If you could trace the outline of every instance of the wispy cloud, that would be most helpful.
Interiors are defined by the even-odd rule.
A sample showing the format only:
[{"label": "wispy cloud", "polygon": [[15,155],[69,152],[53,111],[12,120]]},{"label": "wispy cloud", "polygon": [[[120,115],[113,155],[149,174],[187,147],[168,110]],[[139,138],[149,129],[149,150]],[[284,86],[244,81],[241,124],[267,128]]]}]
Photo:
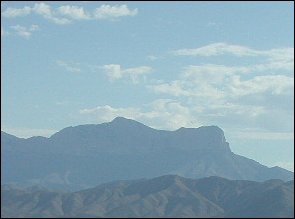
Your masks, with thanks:
[{"label": "wispy cloud", "polygon": [[40,29],[39,26],[34,24],[29,27],[27,27],[19,25],[10,26],[11,29],[15,31],[14,32],[18,35],[27,39],[31,37],[32,33]]},{"label": "wispy cloud", "polygon": [[73,5],[64,5],[56,8],[52,8],[49,4],[42,2],[40,3],[35,3],[33,7],[27,6],[20,8],[14,8],[10,7],[5,10],[1,13],[3,17],[8,18],[13,18],[27,16],[34,13],[41,16],[46,19],[51,21],[57,24],[63,25],[64,24],[68,24],[76,20],[112,20],[117,19],[121,17],[128,16],[135,16],[138,12],[137,8],[133,9],[129,9],[127,5],[115,5],[113,6],[104,4],[99,7],[95,8],[93,12],[88,11],[81,7]]},{"label": "wispy cloud", "polygon": [[20,17],[29,15],[32,11],[32,8],[28,6],[26,6],[22,8],[12,8],[8,7],[5,11],[1,12],[2,16],[9,18]]},{"label": "wispy cloud", "polygon": [[289,95],[293,93],[294,85],[294,78],[283,75],[266,75],[264,76],[256,76],[251,79],[247,80],[242,80],[241,81],[240,76],[235,76],[231,77],[231,82],[228,87],[230,95],[233,96],[242,96],[252,94],[264,93],[266,92],[270,93],[274,95],[280,95],[289,94]]},{"label": "wispy cloud", "polygon": [[286,69],[294,69],[294,48],[279,48],[267,50],[258,50],[240,45],[236,45],[224,43],[214,43],[202,47],[190,49],[183,49],[175,50],[171,52],[173,55],[180,56],[203,56],[208,57],[222,55],[231,55],[239,57],[248,57],[246,56],[255,57],[263,57],[267,59],[265,63],[252,66],[252,70],[258,70],[263,71],[263,70]]},{"label": "wispy cloud", "polygon": [[58,16],[56,12],[52,10],[51,6],[45,3],[41,2],[42,3],[36,3],[32,8],[32,12],[36,13],[36,14],[40,15],[44,18],[53,22],[57,24],[69,24],[71,21],[67,18],[62,17]]},{"label": "wispy cloud", "polygon": [[193,127],[199,125],[193,120],[193,116],[190,114],[190,110],[179,102],[174,100],[168,99],[158,99],[150,103],[146,104],[141,108],[136,107],[116,108],[108,105],[91,108],[82,109],[78,112],[84,116],[88,116],[89,122],[107,122],[113,119],[118,116],[122,116],[128,118],[134,119],[155,128],[173,130],[177,129],[181,127]]},{"label": "wispy cloud", "polygon": [[[232,135],[237,139],[252,140],[250,139],[263,140],[290,140],[294,139],[294,133],[289,131],[284,132],[276,130],[267,130],[262,126],[258,124],[262,120],[258,119],[268,110],[257,106],[225,105],[212,105],[208,107],[191,106],[172,99],[158,99],[138,107],[115,107],[107,105],[99,106],[92,108],[85,108],[80,110],[79,113],[87,122],[92,123],[108,122],[118,116],[134,119],[157,129],[175,130],[181,127],[198,127],[202,125],[212,125],[225,124],[220,128],[232,127],[232,123],[242,122],[245,123],[246,127],[252,127],[252,129],[246,128],[243,125],[235,127],[235,131],[231,131]],[[227,120],[228,116],[232,117],[232,120],[224,124],[223,120]],[[269,114],[268,117],[271,118],[273,114]]]},{"label": "wispy cloud", "polygon": [[88,108],[82,109],[78,112],[81,114],[89,115],[93,115],[95,116],[94,119],[99,121],[100,122],[105,122],[109,121],[118,116],[123,116],[129,118],[135,118],[133,117],[139,115],[140,112],[139,109],[131,107],[123,108],[115,108],[108,105],[103,105],[105,106],[99,106],[92,108]]},{"label": "wispy cloud", "polygon": [[107,5],[102,5],[94,10],[93,17],[95,19],[111,19],[118,18],[124,16],[133,16],[137,15],[138,11],[138,9],[135,9],[131,10],[126,6],[128,5],[117,5],[113,6]]},{"label": "wispy cloud", "polygon": [[65,24],[70,23],[70,20],[65,18],[59,17],[57,17],[55,12],[53,12],[51,6],[45,3],[41,2],[42,3],[35,3],[33,7],[26,6],[22,8],[13,8],[9,7],[1,13],[2,16],[6,18],[13,18],[27,16],[33,13],[41,16],[44,18],[54,22],[54,23],[61,24]]},{"label": "wispy cloud", "polygon": [[[198,127],[202,125],[219,125],[218,121],[212,117],[209,112],[204,116],[212,119],[208,121],[204,121],[202,116],[198,116],[197,109],[186,106],[174,100],[168,99],[159,99],[140,108],[134,108],[130,107],[124,108],[117,108],[106,105],[107,106],[101,106],[91,109],[84,109],[80,111],[81,115],[88,116],[89,122],[94,123],[106,122],[110,121],[117,116],[122,116],[137,120],[155,128],[169,130],[175,130],[181,127]],[[251,131],[251,130],[241,128],[239,132],[230,132],[234,135],[236,139],[253,140],[253,139],[260,140],[291,140],[295,138],[293,132],[281,132],[277,130],[269,131],[263,130],[265,129]],[[252,111],[254,113],[257,109],[244,109],[240,108],[242,114],[239,117],[246,115],[245,121],[249,118],[248,113]],[[234,114],[235,122],[240,121]],[[253,122],[255,119],[255,114],[253,114]],[[225,128],[227,124],[225,126],[220,128]],[[253,126],[257,128],[257,125]],[[202,112],[203,114],[207,112]]]},{"label": "wispy cloud", "polygon": [[[207,56],[226,55],[230,54],[235,56],[244,57],[248,56],[260,58],[258,64],[235,66],[208,63],[206,64],[184,66],[180,72],[178,78],[172,80],[156,82],[151,81],[146,87],[162,97],[169,98],[181,99],[184,106],[188,107],[193,115],[195,120],[203,124],[222,124],[227,127],[243,128],[241,127],[261,128],[262,133],[255,136],[250,134],[244,137],[246,138],[265,139],[269,138],[278,139],[290,138],[291,136],[282,132],[290,133],[293,129],[293,124],[294,116],[292,104],[294,100],[293,91],[294,93],[294,53],[293,48],[272,49],[265,51],[261,50],[257,50],[242,46],[219,43],[191,50],[176,51],[175,55],[190,55]],[[274,133],[273,137],[270,133]]]},{"label": "wispy cloud", "polygon": [[222,85],[216,85],[203,81],[203,84],[201,80],[196,83],[189,81],[175,80],[171,82],[163,82],[158,84],[146,85],[147,88],[158,94],[164,94],[171,97],[193,98],[200,104],[210,104],[218,102],[225,103],[234,103],[238,102],[243,105],[243,100],[255,104],[268,104],[271,98],[277,101],[283,98],[284,96],[289,97],[293,94],[294,88],[294,82],[293,78],[282,75],[270,75],[268,76],[257,76],[252,79],[246,80],[242,80],[239,76],[235,76],[227,78],[224,83],[229,83]]},{"label": "wispy cloud", "polygon": [[260,54],[260,52],[256,50],[251,49],[247,47],[237,45],[233,45],[225,43],[213,43],[202,47],[190,49],[182,49],[176,50],[172,52],[174,55],[185,56],[213,56],[226,54],[230,54],[238,56],[256,56]]},{"label": "wispy cloud", "polygon": [[81,68],[78,67],[77,64],[73,63],[66,62],[61,60],[56,61],[57,64],[62,67],[66,69],[67,71],[77,73],[81,72]]},{"label": "wispy cloud", "polygon": [[155,84],[151,85],[147,85],[147,88],[152,90],[156,93],[164,93],[169,94],[173,96],[179,97],[180,96],[190,96],[193,94],[188,90],[186,88],[184,82],[183,82],[179,80],[174,80],[174,81],[163,83]]},{"label": "wispy cloud", "polygon": [[110,81],[114,81],[120,79],[124,77],[130,77],[133,83],[135,83],[135,84],[139,82],[139,77],[149,73],[152,71],[152,68],[148,66],[141,66],[132,68],[128,68],[124,69],[118,64],[110,64],[100,67],[104,70],[108,77]]},{"label": "wispy cloud", "polygon": [[173,51],[172,50],[172,54],[182,56],[213,56],[229,54],[236,56],[268,56],[272,57],[273,56],[284,55],[285,52],[290,53],[290,48],[277,49],[267,50],[258,50],[243,46],[239,45],[228,44],[226,43],[221,42],[219,43],[215,43],[207,45],[202,47],[190,49],[181,49]]},{"label": "wispy cloud", "polygon": [[124,68],[119,64],[117,64],[97,65],[85,63],[79,63],[71,61],[57,60],[56,63],[57,65],[62,67],[68,71],[71,72],[76,72],[76,73],[88,71],[90,72],[97,73],[98,71],[102,72],[106,75],[110,82],[115,82],[113,81],[119,80],[126,79],[134,84],[138,84],[141,80],[146,80],[146,75],[152,72],[152,68],[148,66],[140,66],[129,68]]},{"label": "wispy cloud", "polygon": [[[177,80],[169,82],[154,83],[146,86],[157,93],[165,93],[174,96],[208,96],[211,92],[215,93],[219,96],[223,96],[232,97],[269,92],[274,95],[279,95],[290,94],[294,86],[293,76],[281,74],[271,75],[273,74],[261,75],[256,74],[260,72],[264,73],[271,68],[274,69],[289,70],[291,69],[285,69],[285,66],[267,66],[267,64],[262,64],[246,66],[230,66],[210,64],[205,64],[201,65],[191,65],[184,67]],[[245,74],[251,74],[248,80],[242,79]]]},{"label": "wispy cloud", "polygon": [[153,61],[160,59],[160,57],[153,55],[148,55],[147,58],[148,60]]},{"label": "wispy cloud", "polygon": [[201,65],[191,65],[184,67],[182,73],[181,77],[186,80],[193,81],[198,84],[206,82],[207,83],[214,84],[218,84],[222,82],[225,78],[225,77],[236,74],[242,74],[247,73],[251,71],[251,68],[242,66],[228,66],[222,65],[208,64],[205,64]]},{"label": "wispy cloud", "polygon": [[66,5],[64,6],[62,6],[57,9],[58,13],[63,16],[67,17],[74,20],[83,20],[90,19],[90,15],[84,11],[83,7],[74,6]]},{"label": "wispy cloud", "polygon": [[1,26],[1,37],[5,35],[6,31],[5,33],[3,26]]},{"label": "wispy cloud", "polygon": [[[284,73],[289,73],[294,70],[294,48],[285,48],[265,50],[258,50],[242,46],[223,43],[214,43],[206,46],[194,49],[189,49],[177,50],[172,53],[175,55],[212,56],[229,54],[240,57],[249,56],[259,56],[266,59],[259,61],[262,63],[243,66],[229,66],[209,64],[205,64],[197,66],[193,65],[185,67],[181,80],[192,82],[199,85],[208,87],[209,84],[223,88],[227,85],[228,92],[235,93],[235,95],[244,95],[264,92],[268,91],[275,94],[284,93],[288,88],[288,92],[294,86],[293,77],[281,75]],[[265,74],[261,76],[255,76],[255,78],[247,80],[241,80],[241,74],[246,74],[256,75],[260,73]],[[154,89],[157,91],[162,91],[158,89]],[[182,92],[183,94],[187,94],[187,92]],[[155,85],[158,87],[162,85]]]}]

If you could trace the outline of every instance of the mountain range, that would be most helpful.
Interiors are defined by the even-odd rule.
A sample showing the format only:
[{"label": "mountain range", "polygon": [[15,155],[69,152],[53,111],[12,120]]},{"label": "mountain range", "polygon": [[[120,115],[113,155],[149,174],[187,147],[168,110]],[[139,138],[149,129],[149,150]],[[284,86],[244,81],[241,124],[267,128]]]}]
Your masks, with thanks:
[{"label": "mountain range", "polygon": [[285,217],[294,218],[294,181],[270,180],[263,182],[258,182],[243,180],[230,180],[219,177],[208,177],[200,179],[193,179],[185,178],[175,175],[167,175],[150,179],[145,179],[126,181],[117,181],[100,185],[96,187],[76,192],[58,192],[36,187],[32,188],[22,189],[9,186],[1,186],[1,217],[53,217],[57,218],[66,217],[112,217],[187,217],[224,217],[228,218],[255,217],[262,217],[266,218],[273,217]]},{"label": "mountain range", "polygon": [[1,131],[1,184],[12,184],[16,186],[25,187],[36,185],[43,186],[47,188],[71,191],[76,191],[93,187],[102,183],[124,179],[128,180],[144,178],[151,178],[169,174],[174,174],[195,179],[212,176],[217,176],[235,180],[265,181],[271,179],[280,179],[284,181],[292,180],[294,176],[293,172],[277,167],[269,168],[251,159],[236,154],[232,152],[226,139],[223,130],[216,126],[205,126],[197,128],[181,128],[174,131],[156,130],[134,120],[118,117],[111,122],[94,125],[83,125],[65,128],[48,138],[44,137],[19,138]]}]

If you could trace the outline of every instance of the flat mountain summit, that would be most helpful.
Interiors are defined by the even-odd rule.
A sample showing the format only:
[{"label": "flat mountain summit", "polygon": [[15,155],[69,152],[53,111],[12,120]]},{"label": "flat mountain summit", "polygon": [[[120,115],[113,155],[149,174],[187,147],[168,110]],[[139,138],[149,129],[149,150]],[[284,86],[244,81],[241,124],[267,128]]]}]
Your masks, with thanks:
[{"label": "flat mountain summit", "polygon": [[130,181],[117,181],[100,185],[92,188],[76,192],[60,192],[44,190],[38,188],[22,189],[10,187],[1,187],[1,217],[94,217],[128,217],[204,217],[237,218],[242,217],[285,217],[294,218],[294,181],[284,182],[281,180],[271,180],[263,182],[259,182],[240,180],[230,180],[218,177],[209,177],[198,179],[194,179],[186,178],[175,175],[165,175],[160,177]]},{"label": "flat mountain summit", "polygon": [[222,129],[216,126],[207,126],[196,128],[181,128],[174,131],[156,130],[136,121],[118,116],[111,122],[94,125],[81,125],[74,127],[67,127],[47,138],[43,137],[34,137],[26,139],[20,138],[1,132],[1,150],[2,154],[1,173],[1,184],[13,184],[23,186],[39,185],[51,188],[66,188],[72,191],[92,187],[105,182],[124,179],[128,180],[142,178],[150,178],[168,174],[174,174],[195,179],[212,176],[217,176],[229,179],[263,181],[271,179],[292,180],[294,176],[293,172],[278,167],[269,168],[255,161],[236,154],[232,152]]}]

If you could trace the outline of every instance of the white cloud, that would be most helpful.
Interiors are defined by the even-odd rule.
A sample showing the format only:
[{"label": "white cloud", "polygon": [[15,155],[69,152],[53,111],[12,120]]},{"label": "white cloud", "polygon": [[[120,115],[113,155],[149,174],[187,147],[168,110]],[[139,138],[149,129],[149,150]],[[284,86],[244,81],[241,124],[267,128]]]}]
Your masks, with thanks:
[{"label": "white cloud", "polygon": [[147,58],[148,60],[153,61],[160,59],[161,58],[154,55],[148,55]]},{"label": "white cloud", "polygon": [[207,103],[214,102],[224,99],[225,92],[209,84],[200,84],[197,86],[191,86],[186,82],[181,81],[179,80],[175,80],[175,81],[153,85],[147,85],[147,88],[151,89],[153,92],[161,94],[165,94],[176,97],[181,97],[196,98],[200,101],[203,99],[205,99]]},{"label": "white cloud", "polygon": [[65,61],[59,60],[55,62],[59,65],[59,66],[64,67],[67,71],[77,73],[81,72],[81,70],[78,66],[77,68],[77,64],[73,63],[63,62]]},{"label": "white cloud", "polygon": [[74,20],[79,20],[90,19],[90,15],[89,15],[84,11],[83,7],[74,6],[66,5],[64,6],[62,6],[57,9],[60,14]]},{"label": "white cloud", "polygon": [[125,107],[127,108],[115,108],[108,105],[95,107],[96,108],[84,109],[80,110],[79,112],[81,115],[88,116],[88,121],[94,123],[104,122],[108,122],[118,116],[122,116],[127,118],[134,119],[155,128],[171,130],[177,129],[181,127],[194,127],[197,125],[191,114],[190,110],[179,102],[169,99],[159,99],[145,105],[141,108]]},{"label": "white cloud", "polygon": [[104,105],[106,106],[99,106],[94,108],[86,109],[79,110],[80,114],[87,114],[94,115],[96,120],[97,119],[100,122],[105,122],[110,121],[114,118],[118,116],[122,116],[128,118],[133,118],[138,117],[136,116],[140,114],[139,109],[130,107],[128,108],[114,108],[108,105]]},{"label": "white cloud", "polygon": [[133,16],[137,15],[138,11],[138,9],[135,9],[131,10],[125,5],[117,5],[113,6],[107,5],[103,5],[94,10],[93,17],[96,19],[112,19],[117,18],[123,16]]},{"label": "white cloud", "polygon": [[225,90],[226,83],[229,76],[233,74],[238,72],[243,73],[248,71],[248,69],[243,67],[229,67],[221,65],[215,65],[208,64],[204,65],[196,66],[191,65],[184,68],[179,79],[169,82],[163,82],[155,84],[149,85],[147,87],[152,90],[156,93],[160,93],[178,97],[182,96],[186,97],[205,98],[207,103],[211,101],[214,102],[222,98],[226,95]]},{"label": "white cloud", "polygon": [[107,74],[107,75],[111,81],[116,80],[122,78],[123,76],[121,69],[121,66],[116,64],[110,64],[108,65],[104,65],[103,68]]},{"label": "white cloud", "polygon": [[7,17],[5,18],[10,18],[26,16],[30,14],[32,10],[32,8],[27,6],[24,7],[19,9],[15,8],[12,8],[8,7],[3,13],[2,11],[2,16]]},{"label": "white cloud", "polygon": [[5,35],[6,33],[4,30],[3,26],[1,26],[1,37]]},{"label": "white cloud", "polygon": [[270,59],[268,62],[260,64],[253,65],[248,67],[252,72],[264,72],[268,71],[269,73],[273,73],[276,71],[294,71],[294,59],[289,59],[293,57],[286,57],[286,59],[284,60],[280,60]]},{"label": "white cloud", "polygon": [[[294,109],[291,103],[294,102],[293,91],[294,93],[294,77],[282,74],[272,75],[266,75],[248,74],[257,66],[229,66],[208,64],[184,67],[178,79],[170,81],[153,82],[145,87],[152,90],[156,93],[164,94],[168,97],[182,98],[183,104],[191,109],[191,114],[196,114],[195,119],[203,124],[210,124],[223,125],[226,127],[233,127],[238,128],[249,127],[253,128],[258,127],[270,133],[281,131],[293,131]],[[275,134],[273,138],[277,139],[286,137],[287,136]]]},{"label": "white cloud", "polygon": [[[224,105],[205,105],[199,106],[197,105],[191,106],[172,99],[158,99],[150,103],[145,104],[140,107],[118,107],[118,108],[107,105],[90,108],[81,109],[79,112],[83,119],[90,123],[95,123],[108,122],[118,116],[121,116],[139,121],[154,128],[169,130],[175,130],[181,127],[198,127],[202,125],[217,125],[226,129],[229,127],[233,130],[240,130],[238,131],[231,131],[231,133],[236,139],[279,140],[293,139],[294,135],[292,131],[288,130],[283,130],[278,123],[278,120],[282,120],[282,117],[272,116],[274,115],[270,110],[260,106],[226,104]],[[265,120],[269,120],[275,126],[273,130],[268,130],[268,125],[265,127]]]},{"label": "white cloud", "polygon": [[223,82],[224,78],[227,76],[234,74],[246,73],[250,71],[250,69],[246,67],[234,66],[215,65],[213,64],[206,64],[204,65],[192,65],[185,67],[182,76],[184,78],[191,81],[193,80],[194,82],[199,84],[204,82],[212,84],[217,84]]},{"label": "white cloud", "polygon": [[250,67],[249,69],[258,71],[275,70],[281,69],[288,70],[294,70],[294,48],[281,48],[266,50],[258,50],[243,46],[224,43],[214,43],[202,47],[190,49],[183,49],[172,51],[172,54],[178,56],[203,56],[207,57],[221,55],[227,55],[225,54],[241,57],[249,56],[252,57],[258,57],[256,56],[267,58],[266,62],[262,64],[258,64]]},{"label": "white cloud", "polygon": [[[248,103],[247,99],[241,98],[236,99],[232,100],[231,98],[227,96],[219,101],[213,101],[208,97],[209,101],[207,101],[205,97],[200,100],[196,98],[194,104],[198,104],[198,106],[202,106],[203,110],[198,114],[199,119],[204,123],[207,124],[209,123],[220,124],[225,128],[242,129],[246,127],[251,129],[258,128],[264,131],[273,132],[292,132],[294,128],[294,113],[292,107],[292,101],[288,107],[283,107],[273,98],[266,95],[259,95],[258,101]],[[254,98],[257,96],[254,94]],[[251,101],[253,97],[250,97]],[[290,100],[290,96],[287,100]]]},{"label": "white cloud", "polygon": [[[288,115],[282,115],[278,117],[273,118],[275,114],[272,110],[267,108],[263,106],[249,105],[245,104],[242,102],[237,103],[231,102],[224,102],[226,101],[216,103],[212,101],[207,106],[205,102],[199,104],[204,107],[203,108],[198,117],[202,122],[206,124],[210,123],[217,124],[221,124],[225,128],[243,129],[243,133],[245,127],[252,128],[259,128],[262,130],[275,131],[282,130],[281,125],[287,122],[283,120],[283,117],[287,119]],[[272,121],[272,125],[275,127],[269,127],[270,124],[267,124],[266,120]]]},{"label": "white cloud", "polygon": [[213,56],[226,54],[230,54],[238,56],[255,56],[259,55],[259,52],[255,50],[251,49],[247,47],[237,45],[233,45],[224,43],[214,43],[206,46],[201,47],[192,49],[184,49],[176,50],[172,52],[174,55],[187,56]]},{"label": "white cloud", "polygon": [[266,51],[264,51],[260,52],[264,55],[269,57],[271,61],[281,61],[279,60],[288,61],[294,61],[294,48],[281,48],[279,49],[273,49]]},{"label": "white cloud", "polygon": [[190,108],[178,101],[170,99],[158,99],[144,106],[144,108],[151,108],[150,112],[146,113],[146,118],[147,124],[152,124],[152,126],[156,128],[161,129],[175,130],[181,127],[197,127],[201,125],[193,113]]},{"label": "white cloud", "polygon": [[225,92],[218,87],[220,85],[226,84],[226,79],[231,75],[238,73],[245,73],[249,71],[249,69],[245,67],[241,67],[235,66],[231,67],[222,65],[204,64],[206,65],[192,65],[184,67],[179,80],[175,80],[170,82],[163,82],[158,84],[148,85],[147,87],[157,93],[169,94],[176,97],[181,96],[207,97],[215,100],[223,97]]},{"label": "white cloud", "polygon": [[[172,51],[172,54],[182,56],[215,56],[220,55],[229,54],[242,57],[243,56],[260,56],[279,57],[285,57],[287,51],[288,55],[291,51],[292,53],[291,48],[276,49],[268,50],[257,50],[247,47],[238,45],[234,45],[225,43],[214,43],[202,47],[191,49],[183,49]],[[293,53],[294,55],[294,50]]]},{"label": "white cloud", "polygon": [[50,5],[46,4],[43,2],[39,3],[36,3],[33,8],[33,11],[36,13],[41,15],[45,17],[51,17],[52,15],[52,11]]},{"label": "white cloud", "polygon": [[69,19],[61,17],[58,17],[55,15],[56,13],[52,11],[51,6],[42,2],[40,3],[36,3],[32,9],[35,13],[40,15],[46,19],[47,19],[54,22],[54,23],[64,25],[62,24],[67,24],[71,22]]},{"label": "white cloud", "polygon": [[214,86],[210,84],[204,84],[195,88],[190,91],[192,97],[195,97],[204,102],[204,101],[208,104],[210,104],[214,102],[216,103],[217,101],[219,102],[223,100],[226,94],[222,89]]},{"label": "white cloud", "polygon": [[29,27],[26,27],[19,25],[10,26],[11,29],[15,31],[16,34],[27,39],[31,37],[32,33],[33,32],[40,29],[38,25],[34,25],[34,24]]},{"label": "white cloud", "polygon": [[182,82],[178,80],[176,80],[171,82],[158,84],[153,85],[149,85],[147,86],[148,88],[153,90],[155,93],[159,93],[170,94],[170,95],[178,97],[179,96],[190,96],[191,94],[191,92],[187,91],[183,86]]},{"label": "white cloud", "polygon": [[108,77],[110,81],[112,81],[120,79],[124,77],[130,77],[133,83],[138,83],[139,81],[139,77],[149,73],[152,71],[152,68],[148,66],[142,66],[131,68],[122,69],[120,65],[116,64],[110,64],[102,66],[103,71],[104,70]]},{"label": "white cloud", "polygon": [[3,17],[8,18],[13,18],[18,17],[27,16],[33,13],[41,16],[46,19],[51,21],[57,24],[63,25],[64,24],[68,24],[75,20],[90,20],[88,19],[97,20],[112,20],[120,18],[118,17],[130,16],[134,16],[138,14],[138,9],[132,9],[134,10],[129,9],[127,5],[115,5],[113,6],[104,4],[99,7],[95,8],[93,12],[86,11],[83,7],[76,6],[72,5],[64,5],[57,8],[51,8],[50,5],[43,2],[35,3],[33,7],[26,6],[22,8],[8,8],[1,13]]},{"label": "white cloud", "polygon": [[28,29],[31,31],[35,31],[40,29],[38,25],[32,24],[34,25],[30,25],[32,26]]},{"label": "white cloud", "polygon": [[241,116],[249,120],[255,119],[262,114],[265,113],[265,108],[262,106],[246,105],[242,105],[226,102],[228,103],[219,104],[221,103],[216,104],[212,104],[204,109],[211,118],[216,117],[225,117],[225,118],[230,116],[234,117],[237,116],[237,117]]},{"label": "white cloud", "polygon": [[125,73],[128,74],[139,74],[137,75],[149,73],[152,69],[151,67],[145,66],[139,66],[141,67],[130,68],[123,70],[124,75]]},{"label": "white cloud", "polygon": [[283,75],[268,75],[264,76],[256,76],[251,79],[242,81],[239,76],[232,76],[231,78],[231,82],[228,86],[230,92],[228,93],[232,96],[240,96],[252,94],[256,94],[261,93],[268,92],[275,95],[292,94],[293,94],[294,86],[294,78]]},{"label": "white cloud", "polygon": [[246,80],[241,77],[250,72],[257,67],[255,66],[230,66],[207,64],[202,65],[192,65],[184,67],[180,75],[178,80],[174,80],[170,82],[164,82],[147,85],[147,87],[157,93],[167,94],[172,96],[201,97],[213,99],[231,98],[235,98],[247,95],[253,95],[265,93],[273,95],[292,95],[294,88],[294,80],[293,76],[279,75],[281,74],[273,75],[258,75]]}]

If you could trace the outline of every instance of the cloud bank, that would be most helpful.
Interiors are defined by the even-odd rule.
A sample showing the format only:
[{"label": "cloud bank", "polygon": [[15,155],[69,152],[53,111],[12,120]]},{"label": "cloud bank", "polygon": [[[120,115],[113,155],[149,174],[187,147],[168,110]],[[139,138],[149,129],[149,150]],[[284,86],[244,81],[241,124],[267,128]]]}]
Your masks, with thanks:
[{"label": "cloud bank", "polygon": [[127,5],[123,4],[124,5],[112,5],[114,6],[104,4],[96,8],[92,11],[87,11],[82,7],[71,5],[64,5],[56,8],[52,8],[49,4],[42,2],[40,3],[35,3],[32,7],[28,6],[21,8],[16,8],[8,7],[1,13],[4,18],[11,18],[22,17],[34,14],[42,17],[54,23],[61,25],[67,24],[71,23],[76,20],[113,20],[128,16],[134,16],[138,14],[138,8],[133,9],[129,9]]}]

